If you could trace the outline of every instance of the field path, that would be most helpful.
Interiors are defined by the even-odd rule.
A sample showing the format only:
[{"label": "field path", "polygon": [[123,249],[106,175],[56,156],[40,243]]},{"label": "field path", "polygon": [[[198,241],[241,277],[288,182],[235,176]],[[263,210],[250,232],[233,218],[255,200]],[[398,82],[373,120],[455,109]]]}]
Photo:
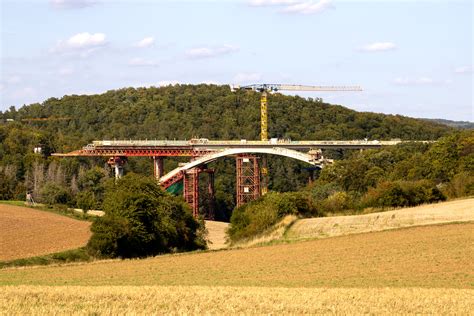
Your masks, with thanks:
[{"label": "field path", "polygon": [[225,241],[226,243],[226,231],[229,225],[230,224],[225,222],[211,221],[205,221],[205,225],[207,230],[208,230],[208,241],[209,241],[208,245],[209,249],[213,250],[225,248],[226,246]]},{"label": "field path", "polygon": [[3,204],[0,204],[0,261],[31,257],[53,253],[85,246],[90,237],[90,222],[82,221],[51,213],[30,208]]},{"label": "field path", "polygon": [[415,226],[420,226],[456,222],[467,222],[474,221],[474,198],[466,199],[434,204],[424,205],[416,207],[361,215],[324,217],[304,219],[296,221],[286,233],[284,238],[289,240],[331,237],[345,235],[394,229]]}]

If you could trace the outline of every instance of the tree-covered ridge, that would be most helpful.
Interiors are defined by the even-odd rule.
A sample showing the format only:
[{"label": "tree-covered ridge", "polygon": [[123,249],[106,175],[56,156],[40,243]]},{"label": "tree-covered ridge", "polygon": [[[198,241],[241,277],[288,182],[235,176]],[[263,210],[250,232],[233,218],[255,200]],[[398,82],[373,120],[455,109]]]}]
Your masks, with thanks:
[{"label": "tree-covered ridge", "polygon": [[[193,137],[202,137],[212,139],[259,139],[260,124],[259,93],[245,91],[231,92],[228,86],[204,85],[177,85],[158,88],[126,88],[97,95],[65,96],[61,99],[51,98],[40,104],[25,105],[19,109],[11,108],[0,115],[0,199],[23,198],[26,190],[33,190],[36,196],[42,198],[49,195],[49,200],[59,202],[67,200],[73,205],[87,205],[99,207],[92,199],[101,199],[100,183],[111,174],[104,168],[105,158],[77,158],[59,159],[48,156],[53,152],[66,152],[78,149],[90,142],[99,139],[189,139]],[[272,93],[269,97],[269,137],[290,138],[294,140],[363,139],[424,139],[433,140],[452,131],[450,127],[407,117],[370,113],[360,113],[338,105],[332,105],[315,100]],[[300,189],[306,185],[308,174],[298,162],[276,157],[269,157],[270,178],[269,189],[277,191],[290,191]],[[216,161],[211,167],[216,169],[216,198],[217,212],[228,214],[234,208],[235,170],[232,159]],[[152,171],[149,159],[130,159],[125,167],[127,171],[150,175]],[[35,121],[21,121],[30,118],[71,118],[67,120]],[[167,158],[164,166],[168,170],[176,166],[177,162]],[[43,154],[35,154],[32,149],[37,146],[42,146]],[[342,158],[343,153],[327,153]],[[51,196],[52,191],[62,193]]]},{"label": "tree-covered ridge", "polygon": [[[76,136],[84,140],[121,138],[186,139],[197,136],[212,139],[259,139],[259,93],[245,91],[231,92],[228,86],[204,85],[177,85],[158,88],[128,88],[110,91],[100,95],[65,96],[61,99],[51,98],[42,103],[24,106],[17,111],[12,109],[0,114],[0,118],[20,120],[26,118],[53,117],[72,117],[70,121],[35,122],[31,124],[52,132],[59,132],[71,137]],[[392,138],[411,139],[436,139],[450,129],[438,124],[406,117],[371,113],[359,113],[341,106],[332,105],[313,100],[279,94],[274,94],[269,97],[269,136],[296,139],[388,139]]]}]

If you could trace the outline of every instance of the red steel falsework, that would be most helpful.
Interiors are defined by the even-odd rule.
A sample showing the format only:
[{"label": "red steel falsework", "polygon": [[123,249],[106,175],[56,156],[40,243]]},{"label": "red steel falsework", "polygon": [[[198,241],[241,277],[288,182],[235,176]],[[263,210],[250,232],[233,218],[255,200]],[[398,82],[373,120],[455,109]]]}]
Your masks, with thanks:
[{"label": "red steel falsework", "polygon": [[190,206],[192,210],[193,215],[196,219],[199,215],[199,204],[200,200],[199,189],[199,177],[201,173],[208,173],[207,197],[209,202],[208,208],[209,207],[207,214],[200,214],[207,218],[205,219],[213,220],[215,216],[214,209],[214,170],[212,169],[196,167],[192,169],[182,172],[183,176],[183,196],[185,200]]},{"label": "red steel falsework", "polygon": [[240,155],[236,157],[236,175],[237,181],[236,190],[237,206],[240,206],[248,202],[252,201],[256,199],[260,196],[260,178],[258,162],[258,157],[251,155]]},{"label": "red steel falsework", "polygon": [[183,195],[186,202],[191,206],[193,215],[196,219],[199,214],[199,175],[200,171],[199,168],[194,168],[183,172],[185,172],[183,179]]}]

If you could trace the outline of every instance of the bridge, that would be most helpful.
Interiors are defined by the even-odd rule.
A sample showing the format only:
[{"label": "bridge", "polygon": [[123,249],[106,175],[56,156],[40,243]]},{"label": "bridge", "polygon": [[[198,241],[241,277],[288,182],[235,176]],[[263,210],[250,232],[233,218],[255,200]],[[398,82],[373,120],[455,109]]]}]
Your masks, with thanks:
[{"label": "bridge", "polygon": [[[260,197],[260,173],[258,159],[258,154],[264,154],[277,155],[295,159],[320,168],[333,161],[323,157],[322,149],[364,149],[379,148],[385,146],[393,146],[404,142],[400,140],[383,141],[373,140],[327,141],[294,141],[274,138],[267,141],[231,140],[216,141],[203,138],[196,138],[189,140],[108,140],[94,141],[81,149],[68,153],[54,153],[53,156],[66,157],[109,157],[108,163],[114,168],[116,177],[120,178],[123,174],[123,166],[126,162],[128,157],[153,157],[153,168],[155,177],[162,187],[171,191],[172,187],[178,183],[183,183],[183,195],[185,199],[192,207],[194,216],[199,216],[199,174],[208,173],[208,193],[212,201],[214,194],[214,170],[207,167],[208,163],[223,157],[236,157],[236,180],[237,202],[238,206]],[[170,157],[190,157],[190,161],[165,174],[163,167],[163,159]],[[213,218],[212,210],[208,217]]]}]

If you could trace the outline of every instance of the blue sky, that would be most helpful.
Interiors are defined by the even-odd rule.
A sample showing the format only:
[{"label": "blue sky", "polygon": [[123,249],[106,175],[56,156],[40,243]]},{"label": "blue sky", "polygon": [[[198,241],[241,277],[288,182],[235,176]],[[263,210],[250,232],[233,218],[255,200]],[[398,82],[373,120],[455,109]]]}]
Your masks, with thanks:
[{"label": "blue sky", "polygon": [[379,112],[421,117],[474,121],[473,106],[473,5],[471,1],[400,1],[262,0],[240,1],[126,1],[94,0],[45,0],[15,1],[1,0],[0,110],[70,94],[91,94],[124,87],[155,86],[178,83],[207,83],[226,84],[281,83],[319,85],[362,85],[364,92],[314,93],[297,93],[307,97],[322,97],[325,101],[361,111]]}]

